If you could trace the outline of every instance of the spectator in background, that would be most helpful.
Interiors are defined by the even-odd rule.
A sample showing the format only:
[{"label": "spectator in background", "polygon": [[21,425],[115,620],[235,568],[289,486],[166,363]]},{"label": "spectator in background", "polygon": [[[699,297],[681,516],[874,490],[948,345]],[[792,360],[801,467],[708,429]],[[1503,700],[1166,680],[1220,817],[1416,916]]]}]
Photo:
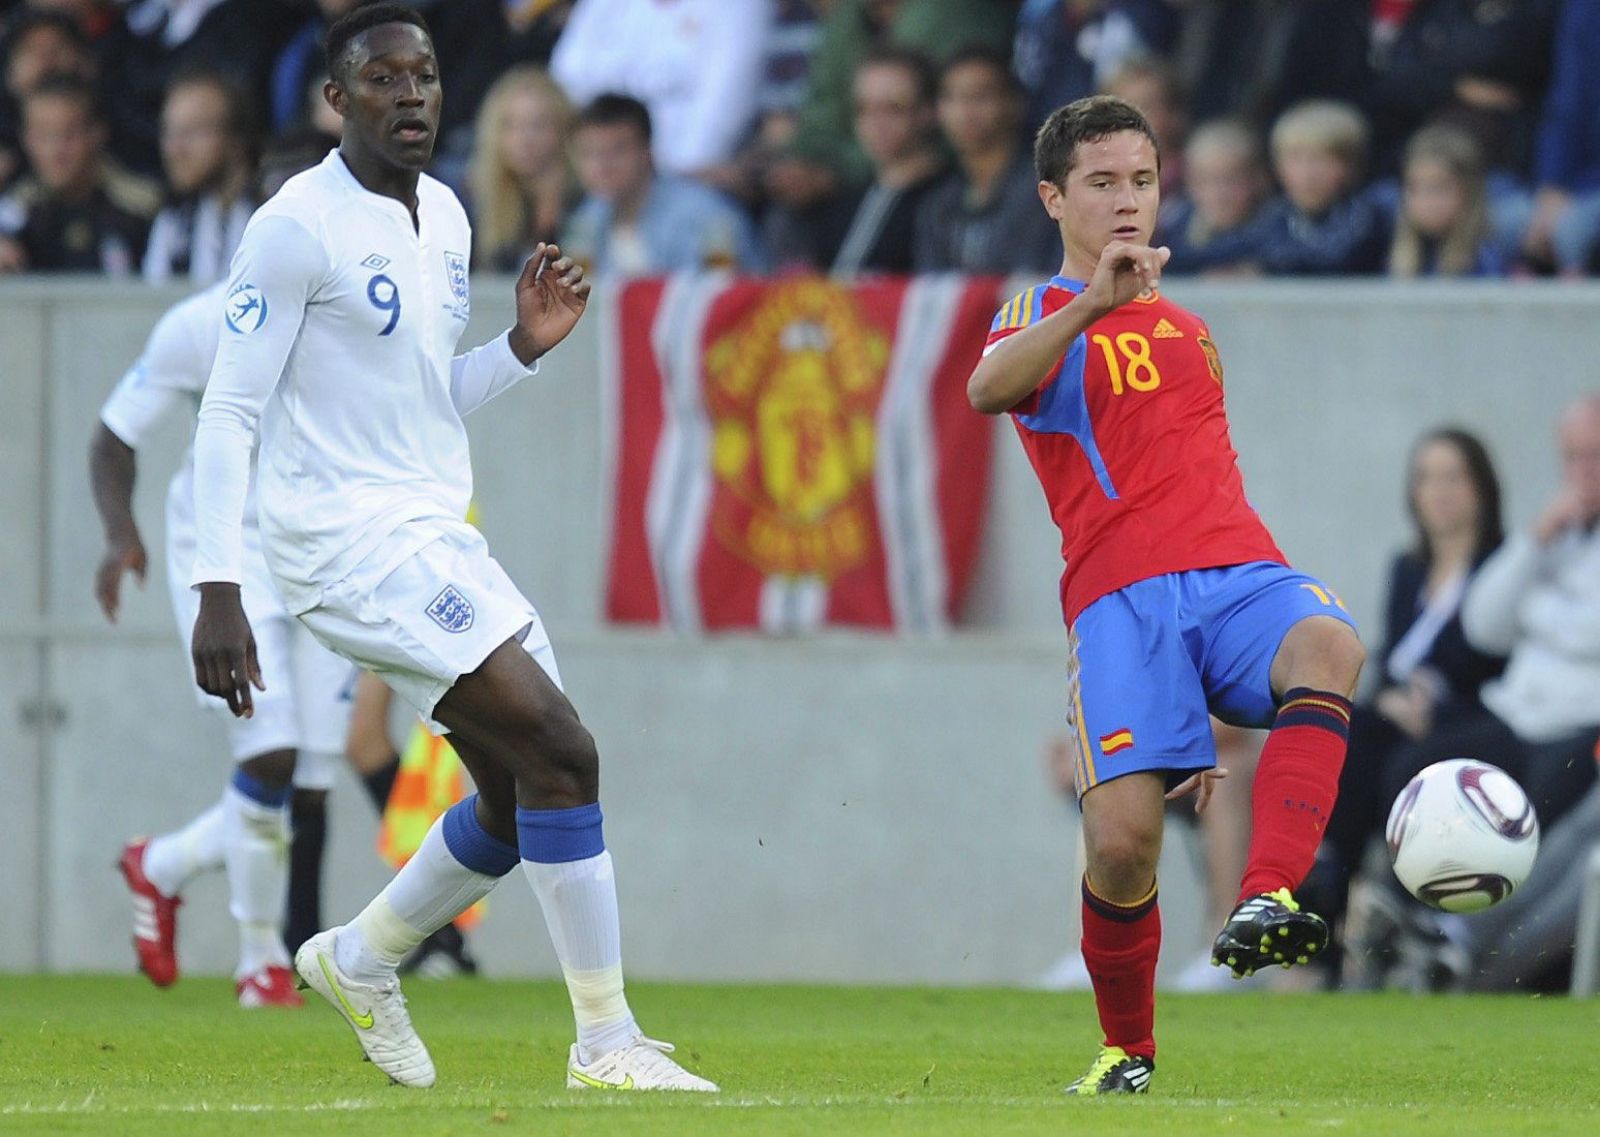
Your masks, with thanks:
[{"label": "spectator in background", "polygon": [[1173,250],[1165,272],[1180,275],[1233,275],[1254,273],[1260,254],[1259,219],[1272,187],[1258,133],[1243,119],[1217,119],[1197,127],[1185,148],[1186,193],[1164,207],[1155,243]]},{"label": "spectator in background", "polygon": [[957,167],[926,196],[916,216],[913,266],[916,272],[959,271],[971,273],[1055,272],[1061,260],[1058,230],[1040,202],[1032,160],[1021,133],[1023,94],[1005,56],[991,49],[976,47],[959,52],[946,63],[940,76],[937,115],[946,141],[956,158]]},{"label": "spectator in background", "polygon": [[768,238],[780,267],[821,269],[843,274],[866,272],[907,273],[913,270],[913,248],[918,211],[945,170],[935,137],[936,75],[924,56],[904,50],[884,49],[869,56],[859,65],[852,84],[856,120],[855,138],[872,165],[873,177],[867,186],[835,193],[810,208],[797,211],[779,209],[771,219]]},{"label": "spectator in background", "polygon": [[1353,107],[1338,102],[1314,101],[1289,109],[1274,126],[1271,135],[1272,160],[1283,194],[1267,206],[1260,223],[1259,265],[1269,274],[1328,275],[1380,272],[1384,265],[1389,241],[1388,226],[1382,210],[1359,186],[1368,144],[1367,124]]},{"label": "spectator in background", "polygon": [[156,186],[119,170],[106,155],[107,127],[98,109],[93,87],[82,79],[60,76],[43,78],[23,99],[22,144],[32,172],[0,199],[0,272],[82,271],[124,276],[133,273],[143,252],[151,218],[160,202]]},{"label": "spectator in background", "polygon": [[629,96],[606,94],[597,98],[578,115],[575,142],[577,174],[587,195],[569,221],[561,245],[563,252],[602,274],[633,276],[717,268],[760,269],[764,262],[747,217],[722,195],[692,180],[655,172],[651,146],[652,126],[648,108]]},{"label": "spectator in background", "polygon": [[[1014,67],[1027,93],[1026,120],[1030,130],[1038,127],[1053,109],[1084,96],[1105,90],[1110,77],[1135,58],[1151,59],[1163,55],[1174,43],[1180,24],[1180,4],[1164,0],[1024,0],[1018,15],[1013,50]],[[1177,153],[1162,146],[1163,155]],[[1162,129],[1154,124],[1159,139]]]},{"label": "spectator in background", "polygon": [[525,64],[507,71],[491,88],[479,114],[469,176],[475,268],[517,273],[538,242],[557,243],[567,219],[581,197],[568,157],[575,111],[563,92],[542,68]]},{"label": "spectator in background", "polygon": [[1556,20],[1562,0],[1429,0],[1407,5],[1388,46],[1369,53],[1374,72],[1367,85],[1367,101],[1374,126],[1375,169],[1386,174],[1395,170],[1405,142],[1419,127],[1442,120],[1467,130],[1477,140],[1490,170],[1507,169],[1524,176],[1529,168],[1538,114],[1549,80]]},{"label": "spectator in background", "polygon": [[551,72],[575,102],[586,103],[605,92],[627,93],[645,104],[656,127],[654,151],[657,166],[668,173],[692,176],[727,161],[745,139],[754,119],[767,33],[773,19],[773,0],[741,0],[733,5],[723,0],[579,0],[551,56]]},{"label": "spectator in background", "polygon": [[302,8],[285,0],[131,0],[124,6],[124,25],[106,39],[101,55],[103,90],[115,93],[116,135],[118,158],[141,173],[157,173],[160,165],[159,122],[168,87],[176,76],[199,70],[218,72],[245,92],[251,106],[266,105],[268,75],[283,45],[292,37],[304,17]]},{"label": "spectator in background", "polygon": [[20,109],[22,97],[47,76],[61,74],[93,81],[97,68],[85,36],[71,17],[59,12],[24,10],[7,26],[4,41],[4,81],[0,96],[0,188],[4,188],[21,170],[23,164],[20,143]]},{"label": "spectator in background", "polygon": [[[1329,922],[1339,943],[1352,875],[1359,871],[1367,845],[1382,832],[1392,798],[1381,790],[1382,773],[1398,749],[1426,738],[1465,715],[1481,714],[1480,689],[1503,669],[1505,659],[1476,650],[1467,641],[1461,624],[1461,606],[1474,574],[1503,541],[1500,484],[1487,451],[1478,437],[1457,429],[1437,429],[1423,436],[1411,450],[1405,503],[1412,526],[1411,546],[1392,560],[1387,587],[1383,647],[1372,657],[1380,666],[1377,692],[1354,707],[1347,758],[1340,777],[1340,791],[1311,875],[1299,895]],[[1338,978],[1341,954],[1337,948],[1325,958],[1329,985]],[[1366,952],[1353,952],[1363,963]]]},{"label": "spectator in background", "polygon": [[186,278],[196,289],[226,278],[234,251],[256,205],[249,193],[254,171],[256,141],[241,94],[218,73],[197,72],[175,78],[161,113],[161,152],[170,198],[155,220],[143,260],[143,277],[154,284]]},{"label": "spectator in background", "polygon": [[1600,730],[1600,394],[1590,394],[1567,408],[1558,425],[1563,484],[1529,533],[1513,535],[1483,566],[1465,596],[1461,618],[1469,642],[1480,651],[1509,656],[1505,674],[1484,687],[1481,715],[1459,717],[1429,741],[1412,748],[1386,771],[1386,785],[1396,793],[1423,765],[1459,754],[1491,755],[1521,783],[1546,826],[1580,798],[1596,776],[1591,756]]},{"label": "spectator in background", "polygon": [[[278,54],[272,65],[270,76],[270,131],[275,134],[306,125],[313,103],[308,96],[311,82],[324,76],[323,44],[327,29],[337,19],[359,5],[364,0],[315,0],[316,11],[299,29]],[[312,98],[321,101],[319,88]]]},{"label": "spectator in background", "polygon": [[821,39],[812,59],[807,93],[800,111],[791,156],[774,166],[766,187],[774,199],[790,210],[804,208],[872,176],[872,163],[856,143],[852,84],[860,63],[872,52],[891,48],[915,51],[938,64],[966,47],[985,46],[1004,51],[1011,43],[1014,9],[1006,0],[833,0],[824,19]]},{"label": "spectator in background", "polygon": [[756,123],[748,141],[728,162],[699,171],[698,179],[757,208],[764,203],[764,188],[769,171],[793,147],[813,54],[822,31],[814,0],[775,0],[774,20],[768,32],[756,98]]},{"label": "spectator in background", "polygon": [[1411,0],[1184,0],[1182,29],[1171,58],[1196,123],[1219,117],[1242,117],[1262,132],[1290,106],[1314,99],[1356,99],[1368,77],[1369,32],[1375,18]]},{"label": "spectator in background", "polygon": [[1539,136],[1534,173],[1535,197],[1519,211],[1516,237],[1524,254],[1537,264],[1552,266],[1564,277],[1577,277],[1592,266],[1600,239],[1600,63],[1600,3],[1569,2],[1563,11],[1555,48],[1554,75]]},{"label": "spectator in background", "polygon": [[543,65],[549,62],[555,45],[570,18],[576,0],[494,0],[501,6],[507,31],[514,42],[518,58]]},{"label": "spectator in background", "polygon": [[1420,130],[1407,145],[1402,174],[1402,200],[1389,255],[1388,274],[1396,278],[1490,276],[1502,273],[1502,262],[1491,234],[1482,157],[1473,138],[1457,128],[1440,125]]},{"label": "spectator in background", "polygon": [[1161,61],[1147,56],[1137,56],[1128,59],[1112,72],[1105,82],[1103,92],[1123,99],[1137,108],[1150,124],[1156,135],[1161,162],[1160,178],[1163,203],[1176,200],[1183,190],[1184,142],[1188,127],[1188,118],[1185,100],[1174,71]]},{"label": "spectator in background", "polygon": [[[1593,755],[1600,732],[1600,394],[1589,394],[1567,408],[1558,425],[1563,485],[1528,533],[1512,535],[1480,568],[1467,589],[1460,611],[1466,641],[1479,652],[1508,656],[1504,674],[1483,684],[1481,706],[1439,716],[1437,729],[1388,753],[1377,787],[1379,803],[1391,803],[1415,773],[1435,762],[1464,755],[1483,756],[1515,777],[1532,802],[1542,828],[1553,833],[1597,781]],[[1384,899],[1395,923],[1410,924],[1403,942],[1412,961],[1408,986],[1427,987],[1439,978],[1433,966],[1447,928],[1405,896],[1391,874],[1383,875]]]}]

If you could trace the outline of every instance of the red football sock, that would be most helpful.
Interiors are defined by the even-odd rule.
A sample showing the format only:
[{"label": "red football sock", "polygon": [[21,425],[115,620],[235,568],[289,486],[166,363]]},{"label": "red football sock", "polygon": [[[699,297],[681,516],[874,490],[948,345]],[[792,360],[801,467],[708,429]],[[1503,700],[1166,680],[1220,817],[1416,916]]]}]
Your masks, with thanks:
[{"label": "red football sock", "polygon": [[1298,687],[1286,693],[1260,757],[1252,794],[1252,835],[1239,900],[1284,888],[1296,889],[1310,871],[1336,798],[1339,776],[1346,756],[1351,708],[1349,700],[1331,693]]},{"label": "red football sock", "polygon": [[1154,979],[1162,934],[1155,882],[1146,897],[1131,905],[1116,905],[1095,894],[1086,875],[1082,887],[1082,954],[1092,981],[1098,1013],[1107,1046],[1118,1046],[1130,1054],[1154,1059]]}]

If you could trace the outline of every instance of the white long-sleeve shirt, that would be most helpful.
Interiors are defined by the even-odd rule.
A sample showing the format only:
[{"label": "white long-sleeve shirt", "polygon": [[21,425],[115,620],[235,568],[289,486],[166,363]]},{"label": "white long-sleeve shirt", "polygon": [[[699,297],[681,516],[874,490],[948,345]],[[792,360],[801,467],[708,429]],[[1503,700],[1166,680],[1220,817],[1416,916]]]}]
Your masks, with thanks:
[{"label": "white long-sleeve shirt", "polygon": [[1463,629],[1470,643],[1484,652],[1510,656],[1505,673],[1482,688],[1482,703],[1528,742],[1552,741],[1600,723],[1600,528],[1568,530],[1543,547],[1526,534],[1513,536],[1479,568],[1461,607]]},{"label": "white long-sleeve shirt", "polygon": [[[219,317],[223,323],[215,364],[200,411],[195,446],[195,504],[198,545],[193,583],[240,580],[241,531],[252,446],[259,422],[258,499],[263,548],[272,574],[291,613],[315,607],[326,584],[340,579],[407,522],[465,517],[473,482],[463,416],[535,370],[519,363],[504,335],[460,357],[453,353],[470,314],[467,269],[472,236],[465,212],[450,189],[426,175],[418,181],[418,230],[404,204],[361,187],[336,149],[319,165],[291,179],[251,220],[233,262]],[[397,561],[432,538],[426,526],[414,525],[412,543],[397,542],[390,551]]]},{"label": "white long-sleeve shirt", "polygon": [[661,168],[674,173],[693,173],[729,158],[755,117],[762,66],[774,15],[770,0],[579,0],[562,32],[551,59],[551,72],[575,103],[584,104],[606,91],[631,95],[647,105],[652,117],[654,157]]}]

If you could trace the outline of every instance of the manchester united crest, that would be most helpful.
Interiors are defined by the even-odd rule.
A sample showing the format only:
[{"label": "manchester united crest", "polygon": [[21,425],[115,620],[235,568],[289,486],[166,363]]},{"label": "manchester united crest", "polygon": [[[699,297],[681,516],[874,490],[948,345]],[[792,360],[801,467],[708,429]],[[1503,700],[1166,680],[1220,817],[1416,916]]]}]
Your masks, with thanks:
[{"label": "manchester united crest", "polygon": [[872,484],[875,450],[875,419],[888,362],[889,337],[865,321],[847,290],[825,281],[807,279],[765,288],[755,306],[729,330],[708,344],[705,355],[706,398],[714,429],[713,465],[718,484],[712,515],[713,530],[724,545],[769,576],[816,577],[828,582],[861,564],[870,553],[874,530]]}]

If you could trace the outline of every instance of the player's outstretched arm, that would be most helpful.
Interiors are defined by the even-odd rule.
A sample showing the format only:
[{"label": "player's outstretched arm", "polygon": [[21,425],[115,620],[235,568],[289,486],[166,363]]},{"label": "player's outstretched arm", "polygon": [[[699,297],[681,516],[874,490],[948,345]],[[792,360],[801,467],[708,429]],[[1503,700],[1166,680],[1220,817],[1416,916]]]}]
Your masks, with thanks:
[{"label": "player's outstretched arm", "polygon": [[1106,247],[1084,291],[1064,308],[992,345],[967,382],[969,399],[975,409],[986,414],[1004,414],[1044,383],[1071,345],[1091,324],[1159,284],[1161,270],[1170,256],[1170,250],[1115,241]]},{"label": "player's outstretched arm", "polygon": [[136,452],[101,422],[90,445],[90,477],[94,501],[105,535],[105,550],[95,576],[95,596],[107,620],[115,624],[120,607],[120,589],[124,574],[131,572],[142,587],[146,578],[147,556],[132,509],[132,497],[136,474]]}]

